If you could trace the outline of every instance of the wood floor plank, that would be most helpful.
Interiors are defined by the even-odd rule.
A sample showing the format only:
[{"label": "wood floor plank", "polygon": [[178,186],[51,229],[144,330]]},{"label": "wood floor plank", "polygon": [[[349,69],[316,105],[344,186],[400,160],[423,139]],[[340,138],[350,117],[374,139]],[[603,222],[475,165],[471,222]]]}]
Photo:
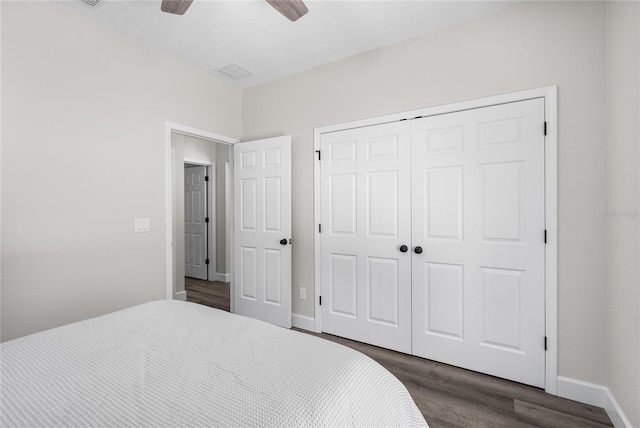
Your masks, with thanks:
[{"label": "wood floor plank", "polygon": [[514,406],[517,419],[520,421],[526,422],[538,427],[561,428],[569,426],[578,426],[586,428],[599,428],[610,427],[612,424],[605,424],[571,415],[518,400],[514,400]]},{"label": "wood floor plank", "polygon": [[[403,383],[432,428],[493,427],[517,428],[550,427],[576,428],[581,427],[612,427],[611,421],[603,409],[550,395],[540,389],[436,362],[323,333],[319,334],[303,330],[295,329],[305,334],[310,334],[348,346],[369,356],[387,369]],[[230,311],[230,288],[228,283],[203,281],[187,278],[185,282],[186,300],[225,310]]]},{"label": "wood floor plank", "polygon": [[510,400],[512,408],[513,399],[518,399],[582,418],[590,419],[603,424],[611,424],[604,409],[550,395],[542,390],[502,379],[399,353],[356,342],[350,346],[349,340],[329,335],[323,334],[321,336],[355,348],[371,357],[386,367],[394,367],[390,371],[406,384],[410,383],[415,387],[421,387],[426,383],[430,389],[436,390],[444,394],[456,394],[472,402],[479,400],[485,405],[494,408],[496,412],[504,411],[504,407],[500,405],[506,400]]},{"label": "wood floor plank", "polygon": [[230,284],[216,281],[205,281],[187,277],[185,280],[185,290],[187,293],[187,301],[201,304],[230,312]]}]

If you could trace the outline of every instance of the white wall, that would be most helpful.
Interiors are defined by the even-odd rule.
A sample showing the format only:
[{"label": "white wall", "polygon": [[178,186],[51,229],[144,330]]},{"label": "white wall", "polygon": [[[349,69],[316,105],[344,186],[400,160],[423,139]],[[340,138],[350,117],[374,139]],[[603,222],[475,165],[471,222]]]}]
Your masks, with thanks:
[{"label": "white wall", "polygon": [[[2,2],[2,49],[2,220],[2,340],[117,310],[131,305],[165,297],[165,120],[236,138],[240,136],[240,90],[201,71],[180,64],[51,2]],[[151,221],[151,233],[134,233],[135,217],[148,217]]]},{"label": "white wall", "polygon": [[219,142],[216,146],[216,193],[217,197],[216,214],[216,254],[217,258],[216,269],[216,273],[227,275],[231,274],[230,265],[230,235],[231,213],[227,206],[230,201],[228,178],[225,173],[225,169],[229,163],[231,146]]},{"label": "white wall", "polygon": [[612,393],[623,409],[632,426],[640,428],[640,238],[640,176],[639,172],[640,112],[640,10],[638,2],[607,2],[607,146],[609,186],[608,191],[607,244],[608,254],[607,351],[608,385]]},{"label": "white wall", "polygon": [[403,111],[550,85],[559,86],[559,316],[559,374],[601,385],[607,384],[606,315],[606,220],[603,214],[607,205],[606,156],[606,71],[605,60],[606,8],[601,2],[526,2],[473,21],[333,63],[243,91],[242,122],[244,140],[285,133],[293,136],[293,237],[295,244],[293,264],[293,313],[314,317],[313,297],[303,301],[298,298],[298,287],[314,290],[313,229],[313,128],[321,126]]}]

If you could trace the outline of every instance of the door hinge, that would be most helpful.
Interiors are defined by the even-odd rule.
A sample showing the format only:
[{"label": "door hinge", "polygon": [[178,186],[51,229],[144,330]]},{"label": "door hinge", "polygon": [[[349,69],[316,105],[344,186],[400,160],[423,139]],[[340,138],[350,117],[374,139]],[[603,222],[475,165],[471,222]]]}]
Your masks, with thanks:
[{"label": "door hinge", "polygon": [[208,265],[210,261],[208,260],[210,259],[206,259],[205,262],[206,265]]},{"label": "door hinge", "polygon": [[208,182],[209,180],[209,176],[205,176],[205,182]]},{"label": "door hinge", "polygon": [[321,151],[319,150],[314,151],[318,154],[318,159],[320,162],[321,158]]},{"label": "door hinge", "polygon": [[545,336],[544,339],[544,350],[547,351],[547,336]]},{"label": "door hinge", "polygon": [[546,137],[547,133],[547,123],[545,120],[544,125],[544,134]]},{"label": "door hinge", "polygon": [[209,223],[209,219],[207,216],[205,219],[205,223]]},{"label": "door hinge", "polygon": [[321,224],[319,224],[318,227],[318,233],[321,233]]},{"label": "door hinge", "polygon": [[546,245],[547,241],[547,231],[545,228],[544,233],[544,242]]},{"label": "door hinge", "polygon": [[321,307],[322,303],[322,296],[319,296],[319,304]]}]

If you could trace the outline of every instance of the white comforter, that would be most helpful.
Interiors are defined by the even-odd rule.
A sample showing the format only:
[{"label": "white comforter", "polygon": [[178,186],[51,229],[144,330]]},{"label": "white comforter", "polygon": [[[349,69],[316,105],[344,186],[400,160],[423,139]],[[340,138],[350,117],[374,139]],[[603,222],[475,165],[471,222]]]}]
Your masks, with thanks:
[{"label": "white comforter", "polygon": [[405,388],[396,378],[374,361],[358,352],[325,340],[191,303],[166,300],[154,302],[7,342],[1,345],[1,425],[27,427],[71,426],[94,427],[316,426],[426,426],[424,419]]}]

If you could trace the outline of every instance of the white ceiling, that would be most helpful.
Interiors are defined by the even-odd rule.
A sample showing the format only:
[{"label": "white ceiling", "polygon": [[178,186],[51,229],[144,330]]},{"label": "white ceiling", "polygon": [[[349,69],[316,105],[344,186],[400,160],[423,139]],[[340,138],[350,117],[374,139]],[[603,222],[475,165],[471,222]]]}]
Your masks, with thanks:
[{"label": "white ceiling", "polygon": [[[416,0],[411,1],[389,0],[385,1],[343,0],[304,0],[310,12],[295,22],[290,22],[263,0],[195,0],[185,15],[181,16],[160,12],[160,0],[129,1],[125,0],[103,0],[97,7],[91,7],[78,0],[72,0],[62,4],[121,33],[243,88],[253,86],[362,52],[394,43],[482,16],[512,5],[516,1],[438,1]],[[255,74],[235,82],[216,71],[232,63],[237,63]]]}]

